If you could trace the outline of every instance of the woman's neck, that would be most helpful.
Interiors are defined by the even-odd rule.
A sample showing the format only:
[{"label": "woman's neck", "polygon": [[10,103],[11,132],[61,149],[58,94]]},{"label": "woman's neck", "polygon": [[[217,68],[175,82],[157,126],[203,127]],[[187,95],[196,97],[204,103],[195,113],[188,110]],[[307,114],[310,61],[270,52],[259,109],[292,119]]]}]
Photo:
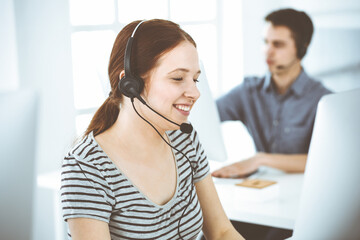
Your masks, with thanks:
[{"label": "woman's neck", "polygon": [[[110,145],[120,147],[124,149],[130,153],[137,154],[142,154],[138,152],[140,151],[144,153],[149,154],[162,151],[168,147],[155,130],[147,123],[142,119],[130,108],[126,109],[121,109],[119,113],[118,117],[115,123],[107,130],[102,134],[102,139],[106,140]],[[164,130],[157,128],[162,137],[168,141],[167,137]],[[141,116],[142,114],[138,108],[138,110]]]}]

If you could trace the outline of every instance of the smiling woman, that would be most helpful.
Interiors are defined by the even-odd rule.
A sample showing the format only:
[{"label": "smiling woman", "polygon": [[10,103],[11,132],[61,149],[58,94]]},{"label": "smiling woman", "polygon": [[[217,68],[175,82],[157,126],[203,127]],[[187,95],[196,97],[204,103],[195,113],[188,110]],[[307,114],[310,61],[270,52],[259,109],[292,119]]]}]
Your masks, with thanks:
[{"label": "smiling woman", "polygon": [[106,72],[108,57],[111,51],[111,47],[116,37],[117,32],[129,22],[139,19],[149,19],[158,18],[172,20],[180,23],[181,27],[188,32],[197,43],[199,55],[204,64],[210,89],[214,97],[218,96],[225,89],[238,83],[239,78],[234,78],[232,69],[241,70],[241,32],[239,27],[234,28],[233,26],[239,26],[241,21],[240,9],[242,4],[236,0],[225,1],[217,0],[199,0],[195,1],[187,0],[134,0],[130,1],[122,0],[70,0],[70,22],[72,26],[71,37],[71,42],[74,95],[74,106],[76,110],[76,125],[77,135],[83,134],[96,110],[107,97],[110,89]]},{"label": "smiling woman", "polygon": [[83,138],[68,154],[64,159],[62,170],[62,184],[61,191],[64,219],[68,222],[70,239],[89,239],[90,235],[93,239],[195,239],[201,230],[209,239],[242,239],[233,227],[223,211],[210,175],[208,161],[195,130],[186,131],[181,127],[187,120],[193,105],[200,95],[196,85],[200,72],[198,54],[194,40],[176,24],[166,20],[155,19],[141,22],[135,21],[122,28],[114,43],[109,64],[109,76],[111,88],[109,96],[95,114]]}]

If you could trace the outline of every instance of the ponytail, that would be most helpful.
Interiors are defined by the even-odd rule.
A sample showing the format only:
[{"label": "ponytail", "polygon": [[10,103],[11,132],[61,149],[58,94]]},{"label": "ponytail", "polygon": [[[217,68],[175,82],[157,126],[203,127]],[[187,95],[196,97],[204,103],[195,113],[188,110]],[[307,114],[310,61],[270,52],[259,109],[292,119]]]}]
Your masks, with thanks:
[{"label": "ponytail", "polygon": [[92,132],[95,137],[109,128],[114,124],[117,119],[120,109],[120,98],[114,98],[110,96],[105,101],[96,112],[93,117],[87,129],[84,134],[85,137],[87,135]]}]

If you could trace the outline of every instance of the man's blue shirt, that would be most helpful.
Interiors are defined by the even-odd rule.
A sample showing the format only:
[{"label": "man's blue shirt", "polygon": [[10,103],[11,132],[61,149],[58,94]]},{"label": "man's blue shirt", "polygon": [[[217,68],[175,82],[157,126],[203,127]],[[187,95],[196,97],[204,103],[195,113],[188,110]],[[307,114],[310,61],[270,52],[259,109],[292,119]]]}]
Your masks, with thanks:
[{"label": "man's blue shirt", "polygon": [[272,82],[270,73],[261,78],[255,77],[251,77],[245,78],[243,83],[239,85],[217,100],[217,105],[221,121],[236,120],[242,121],[253,138],[257,151],[261,152],[291,154],[297,154],[308,153],[309,146],[314,123],[317,105],[321,97],[331,92],[320,83],[312,79],[302,69],[302,71],[286,93],[282,95],[278,94],[273,82]]}]

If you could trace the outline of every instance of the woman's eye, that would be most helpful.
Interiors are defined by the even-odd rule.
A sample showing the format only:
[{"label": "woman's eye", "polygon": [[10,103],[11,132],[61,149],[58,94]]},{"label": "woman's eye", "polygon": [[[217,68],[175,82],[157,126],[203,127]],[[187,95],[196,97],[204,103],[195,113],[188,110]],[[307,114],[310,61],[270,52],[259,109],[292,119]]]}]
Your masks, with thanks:
[{"label": "woman's eye", "polygon": [[[172,80],[178,81],[182,81],[183,79],[183,77],[179,77],[177,78],[172,78]],[[193,81],[196,83],[200,81],[197,79],[193,79]]]}]

